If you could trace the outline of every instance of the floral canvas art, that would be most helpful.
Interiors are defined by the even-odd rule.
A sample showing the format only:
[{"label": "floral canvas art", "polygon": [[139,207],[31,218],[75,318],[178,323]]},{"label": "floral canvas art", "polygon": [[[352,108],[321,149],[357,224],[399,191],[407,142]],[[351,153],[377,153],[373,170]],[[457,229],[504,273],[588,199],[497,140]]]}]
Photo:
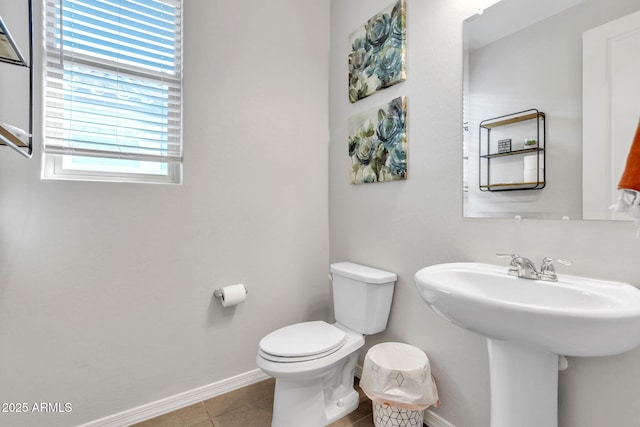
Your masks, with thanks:
[{"label": "floral canvas art", "polygon": [[371,183],[407,179],[407,143],[406,120],[407,115],[406,102],[406,97],[399,97],[378,108],[354,115],[349,120],[349,137],[350,179],[352,184]]},{"label": "floral canvas art", "polygon": [[349,100],[353,103],[372,94],[378,90],[406,80],[406,31],[405,22],[406,18],[405,5],[405,0],[398,0],[397,2],[368,20],[366,24],[350,34],[351,52],[348,59],[349,64]]}]

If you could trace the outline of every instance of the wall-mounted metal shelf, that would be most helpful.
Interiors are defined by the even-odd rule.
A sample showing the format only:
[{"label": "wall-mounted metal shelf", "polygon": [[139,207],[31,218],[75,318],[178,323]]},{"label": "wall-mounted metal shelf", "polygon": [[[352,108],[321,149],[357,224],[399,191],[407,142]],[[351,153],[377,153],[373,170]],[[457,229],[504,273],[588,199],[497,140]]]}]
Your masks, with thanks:
[{"label": "wall-mounted metal shelf", "polygon": [[8,125],[4,127],[0,122],[0,145],[6,145],[26,158],[31,158],[33,153],[33,88],[34,84],[33,55],[33,7],[32,0],[28,0],[28,33],[29,44],[28,63],[25,62],[22,56],[6,26],[0,21],[2,29],[2,37],[12,48],[7,57],[0,56],[0,62],[16,66],[26,67],[29,73],[29,94],[28,131],[23,131]]},{"label": "wall-mounted metal shelf", "polygon": [[535,153],[540,151],[544,151],[544,148],[534,148],[530,149],[514,150],[513,151],[502,153],[498,153],[482,155],[479,157],[486,158],[494,158],[498,157],[511,156],[519,154]]},{"label": "wall-mounted metal shelf", "polygon": [[[546,133],[545,114],[536,109],[533,109],[485,120],[480,123],[479,140],[479,187],[481,191],[538,190],[545,187],[546,183],[545,169],[546,155]],[[542,167],[536,167],[534,172],[525,171],[524,162],[521,166],[519,176],[511,172],[514,178],[506,180],[503,175],[496,173],[495,168],[507,168],[507,166],[500,164],[499,160],[518,156],[524,158],[526,154],[535,155],[534,164]],[[511,149],[511,143],[512,139],[525,141],[523,135],[535,135],[535,147],[529,148],[524,146]],[[499,142],[508,141],[508,149],[504,150],[504,147],[498,147],[495,142],[499,138],[506,138]],[[496,139],[493,134],[499,130],[501,135]],[[509,166],[513,169],[516,162],[512,160]]]}]

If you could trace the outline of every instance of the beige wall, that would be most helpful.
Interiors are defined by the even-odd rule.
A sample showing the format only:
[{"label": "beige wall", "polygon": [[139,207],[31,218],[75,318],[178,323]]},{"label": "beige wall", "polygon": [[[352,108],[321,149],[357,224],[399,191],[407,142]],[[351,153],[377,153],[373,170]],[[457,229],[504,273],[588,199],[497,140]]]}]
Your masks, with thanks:
[{"label": "beige wall", "polygon": [[[640,285],[640,242],[634,238],[635,230],[632,223],[536,220],[487,220],[462,218],[462,20],[474,12],[469,2],[446,0],[407,0],[408,26],[408,80],[352,105],[347,98],[347,73],[348,34],[392,2],[388,0],[333,0],[331,4],[330,185],[331,261],[351,260],[396,272],[399,276],[387,332],[367,338],[366,347],[378,342],[396,340],[411,343],[428,352],[438,384],[443,407],[434,411],[456,427],[489,427],[489,382],[486,345],[483,338],[446,323],[423,303],[415,289],[413,274],[423,266],[450,261],[476,261],[500,264],[494,254],[504,252],[518,252],[539,262],[545,255],[574,260],[571,273],[627,281]],[[640,350],[615,357],[601,358],[571,358],[568,370],[560,373],[560,425],[564,427],[603,426],[635,426],[640,416],[637,400],[640,390]],[[408,97],[409,180],[357,186],[348,183],[347,120],[350,115],[383,103],[401,94]]]},{"label": "beige wall", "polygon": [[[91,421],[256,369],[255,358],[259,339],[269,331],[292,322],[329,317],[327,172],[328,116],[329,5],[324,1],[221,1],[185,0],[184,186],[40,181],[40,141],[37,136],[35,157],[29,162],[6,148],[0,148],[0,402],[71,402],[74,410],[67,414],[0,416],[0,425],[23,426],[69,426]],[[212,296],[215,287],[244,281],[250,293],[245,304],[225,310]],[[13,0],[0,1],[0,15],[19,4]],[[2,92],[3,104],[12,96]]]}]

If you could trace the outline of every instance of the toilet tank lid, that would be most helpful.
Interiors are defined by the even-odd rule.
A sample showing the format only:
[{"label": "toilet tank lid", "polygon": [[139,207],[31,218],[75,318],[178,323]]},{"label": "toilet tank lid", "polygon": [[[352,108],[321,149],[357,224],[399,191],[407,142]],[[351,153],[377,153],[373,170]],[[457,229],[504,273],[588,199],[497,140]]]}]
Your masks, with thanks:
[{"label": "toilet tank lid", "polygon": [[341,262],[337,263],[331,264],[330,269],[331,273],[367,283],[379,284],[397,281],[397,275],[394,273],[366,266],[349,262]]}]

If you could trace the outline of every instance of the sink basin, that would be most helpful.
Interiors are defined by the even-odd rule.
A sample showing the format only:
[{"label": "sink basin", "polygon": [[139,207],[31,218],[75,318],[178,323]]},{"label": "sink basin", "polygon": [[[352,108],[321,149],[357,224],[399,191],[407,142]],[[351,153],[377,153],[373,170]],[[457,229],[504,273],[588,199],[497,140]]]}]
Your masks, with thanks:
[{"label": "sink basin", "polygon": [[508,267],[477,263],[450,263],[431,266],[418,271],[415,276],[417,289],[424,300],[439,315],[454,324],[487,337],[491,391],[491,427],[558,427],[558,383],[559,355],[580,356],[602,356],[618,354],[640,346],[640,290],[627,283],[605,281],[561,274],[556,282],[518,278],[508,274]]},{"label": "sink basin", "polygon": [[509,275],[507,266],[497,266],[479,263],[449,263],[431,266],[416,272],[415,279],[420,295],[433,310],[452,323],[490,338],[530,345],[552,353],[570,356],[602,356],[618,354],[632,349],[640,345],[640,290],[627,283],[606,281],[568,275],[559,275],[557,282],[524,279]]}]

